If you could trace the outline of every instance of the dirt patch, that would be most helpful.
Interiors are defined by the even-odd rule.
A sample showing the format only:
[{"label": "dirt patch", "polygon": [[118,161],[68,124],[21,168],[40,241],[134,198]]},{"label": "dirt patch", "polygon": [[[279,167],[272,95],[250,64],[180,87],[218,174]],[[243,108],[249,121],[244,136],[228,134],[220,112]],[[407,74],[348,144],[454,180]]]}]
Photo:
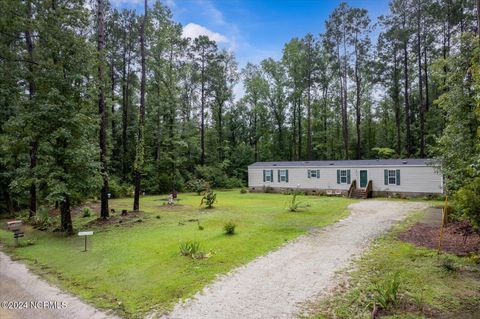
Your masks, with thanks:
[{"label": "dirt patch", "polygon": [[[461,256],[467,255],[470,253],[480,253],[480,236],[472,232],[467,222],[456,222],[448,224],[444,229],[444,232],[442,246],[442,250],[451,253]],[[398,238],[403,241],[412,243],[416,245],[433,249],[437,249],[440,232],[440,227],[431,225],[424,223],[417,223],[407,230],[399,234]]]},{"label": "dirt patch", "polygon": [[87,223],[87,226],[91,226],[102,227],[112,225],[130,225],[136,222],[141,222],[145,219],[144,218],[145,215],[143,211],[137,211],[135,212],[131,211],[125,216],[112,216],[107,219],[100,219],[102,218],[95,219]]},{"label": "dirt patch", "polygon": [[179,204],[175,203],[174,205],[169,205],[165,203],[165,204],[157,206],[154,207],[162,210],[175,211],[181,209],[179,208],[184,208],[189,206],[190,205]]}]

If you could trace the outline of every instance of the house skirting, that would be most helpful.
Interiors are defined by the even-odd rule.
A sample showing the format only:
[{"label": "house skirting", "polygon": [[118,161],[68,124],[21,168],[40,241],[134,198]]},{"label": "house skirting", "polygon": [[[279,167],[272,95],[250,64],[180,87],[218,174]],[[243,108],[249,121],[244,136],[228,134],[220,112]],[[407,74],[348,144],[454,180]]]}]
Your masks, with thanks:
[{"label": "house skirting", "polygon": [[[257,186],[253,187],[248,187],[250,192],[277,193],[291,193],[297,191],[310,195],[327,195],[327,191],[327,189],[321,189],[299,188],[278,187],[264,186]],[[432,197],[441,196],[441,193],[435,193],[413,192],[379,191],[372,191],[372,197],[395,198],[403,198],[426,197]],[[347,196],[348,194],[348,190],[341,190],[329,189],[332,193],[328,195]]]}]

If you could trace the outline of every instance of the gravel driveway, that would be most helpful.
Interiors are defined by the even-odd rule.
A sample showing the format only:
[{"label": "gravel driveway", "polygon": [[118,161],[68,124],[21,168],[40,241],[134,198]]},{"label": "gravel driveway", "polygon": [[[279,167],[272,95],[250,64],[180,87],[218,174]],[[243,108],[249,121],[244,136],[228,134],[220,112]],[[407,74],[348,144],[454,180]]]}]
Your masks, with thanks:
[{"label": "gravel driveway", "polygon": [[387,230],[396,222],[404,218],[407,212],[427,208],[425,203],[366,200],[349,206],[351,214],[348,218],[299,238],[264,256],[260,257],[222,277],[186,302],[177,304],[172,312],[162,318],[179,318],[184,319],[203,318],[207,319],[262,318],[294,318],[299,309],[299,304],[335,285],[334,272],[344,267],[355,257],[363,251],[371,240]]},{"label": "gravel driveway", "polygon": [[30,272],[24,264],[12,260],[4,253],[0,251],[0,319],[96,319],[119,318],[117,317],[108,315],[83,302],[78,298],[63,292],[58,288],[51,285]]}]

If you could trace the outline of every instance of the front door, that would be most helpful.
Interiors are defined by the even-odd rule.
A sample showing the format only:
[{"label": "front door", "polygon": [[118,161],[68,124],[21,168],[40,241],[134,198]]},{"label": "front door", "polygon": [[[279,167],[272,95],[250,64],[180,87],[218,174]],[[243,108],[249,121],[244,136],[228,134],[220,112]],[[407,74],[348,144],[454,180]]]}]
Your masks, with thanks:
[{"label": "front door", "polygon": [[367,186],[368,180],[368,174],[367,170],[360,170],[360,186],[361,188],[365,188]]}]

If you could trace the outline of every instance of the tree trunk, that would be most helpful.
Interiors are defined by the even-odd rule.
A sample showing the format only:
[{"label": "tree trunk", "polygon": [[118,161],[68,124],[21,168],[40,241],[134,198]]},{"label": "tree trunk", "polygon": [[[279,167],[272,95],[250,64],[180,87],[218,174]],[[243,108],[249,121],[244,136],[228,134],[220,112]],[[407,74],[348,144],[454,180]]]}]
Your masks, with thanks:
[{"label": "tree trunk", "polygon": [[128,156],[127,132],[128,128],[128,88],[127,65],[126,53],[127,49],[127,31],[124,29],[123,38],[124,43],[123,52],[122,80],[122,178],[124,182],[127,180],[127,166],[126,164]]},{"label": "tree trunk", "polygon": [[[410,124],[411,122],[410,109],[408,93],[409,80],[408,77],[408,38],[403,39],[403,50],[404,84],[404,101],[405,111],[406,137],[405,135],[406,141],[406,146],[405,144],[407,156],[409,156],[412,154],[411,141],[411,129]],[[406,18],[404,15],[403,22],[403,28],[406,29]]]},{"label": "tree trunk", "polygon": [[[35,169],[37,165],[37,158],[38,144],[37,139],[35,136],[30,143],[30,164],[29,168],[32,180],[29,193],[30,199],[29,214],[29,218],[33,217],[36,213],[37,209],[37,193],[36,184],[33,177]],[[28,63],[29,77],[28,81],[29,87],[29,97],[30,103],[33,103],[33,98],[34,98],[36,89],[34,79],[34,67],[33,63]],[[31,30],[29,29],[25,31],[25,36],[29,60],[33,62],[34,60],[33,49],[34,51],[31,35]],[[29,20],[32,19],[32,8],[31,1],[27,1],[27,15]]]},{"label": "tree trunk", "polygon": [[103,65],[104,35],[104,5],[103,0],[97,0],[97,24],[98,28],[97,47],[99,61],[98,62],[98,82],[99,80],[98,105],[100,120],[99,140],[100,148],[100,154],[101,172],[103,180],[103,185],[101,191],[101,210],[100,215],[103,220],[109,217],[108,192],[109,185],[108,184],[107,148],[106,142],[107,118],[107,114],[105,106],[103,70]]},{"label": "tree trunk", "polygon": [[254,109],[253,129],[254,133],[254,161],[257,162],[258,160],[258,147],[257,128],[257,119],[256,106],[255,104]]},{"label": "tree trunk", "polygon": [[361,79],[359,74],[358,51],[357,44],[358,46],[358,40],[356,35],[355,38],[355,68],[354,70],[355,84],[356,102],[355,100],[356,122],[356,152],[355,156],[357,160],[361,158],[361,133],[360,129],[361,119]]},{"label": "tree trunk", "polygon": [[60,203],[61,223],[61,231],[66,233],[69,234],[73,234],[73,228],[71,215],[70,206],[70,201],[69,197],[65,193],[65,198]]},{"label": "tree trunk", "polygon": [[205,162],[205,57],[205,49],[206,48],[202,47],[202,54],[201,75],[201,126],[200,130],[201,135],[200,140],[201,138],[201,150],[200,165],[204,166]]},{"label": "tree trunk", "polygon": [[429,91],[428,72],[428,65],[427,48],[426,35],[424,35],[424,46],[423,50],[424,58],[424,65],[423,63],[424,69],[425,91],[425,112],[428,112],[430,107]]},{"label": "tree trunk", "polygon": [[133,210],[138,212],[139,208],[139,202],[141,187],[141,171],[143,167],[144,147],[143,149],[144,139],[145,108],[145,86],[146,82],[145,39],[145,29],[148,11],[148,5],[147,0],[145,0],[144,5],[144,9],[145,11],[143,20],[141,25],[140,40],[141,66],[140,108],[139,111],[139,124],[138,135],[137,152],[134,167],[134,184],[135,188],[134,195],[134,201]]},{"label": "tree trunk", "polygon": [[302,132],[301,123],[302,119],[301,106],[301,93],[300,96],[298,98],[298,109],[297,107],[298,113],[298,119],[297,117],[298,125],[298,159],[301,160],[302,160]]},{"label": "tree trunk", "polygon": [[422,67],[422,63],[421,36],[421,9],[419,4],[417,4],[417,50],[418,72],[418,78],[419,84],[418,82],[419,92],[419,103],[420,125],[420,157],[424,158],[425,154],[425,125],[423,97],[423,86]]},{"label": "tree trunk", "polygon": [[113,142],[116,140],[116,130],[115,115],[114,117],[115,111],[115,84],[116,86],[115,80],[115,76],[114,63],[113,56],[110,62],[110,69],[111,89],[111,101],[112,99],[111,112],[112,117],[111,120],[111,126],[113,150],[113,154],[111,155],[115,155],[116,151],[115,147],[116,145],[117,144]]},{"label": "tree trunk", "polygon": [[343,71],[342,77],[343,81],[342,88],[342,121],[343,135],[345,155],[344,158],[349,160],[349,138],[348,121],[347,98],[348,98],[347,93],[347,60],[346,37],[346,28],[344,25],[343,34],[343,48],[344,52],[343,55]]},{"label": "tree trunk", "polygon": [[478,0],[476,1],[477,15],[477,33],[480,38],[480,0]]},{"label": "tree trunk", "polygon": [[312,62],[310,57],[312,48],[310,46],[308,47],[309,51],[309,58],[308,62],[309,66],[308,75],[307,101],[307,152],[306,159],[311,161],[312,157],[312,131],[311,110],[311,97],[312,75]]},{"label": "tree trunk", "polygon": [[292,136],[292,159],[294,160],[298,160],[297,151],[297,122],[296,117],[297,119],[296,104],[296,100],[294,97],[292,103],[293,108],[292,129],[293,129]]}]

